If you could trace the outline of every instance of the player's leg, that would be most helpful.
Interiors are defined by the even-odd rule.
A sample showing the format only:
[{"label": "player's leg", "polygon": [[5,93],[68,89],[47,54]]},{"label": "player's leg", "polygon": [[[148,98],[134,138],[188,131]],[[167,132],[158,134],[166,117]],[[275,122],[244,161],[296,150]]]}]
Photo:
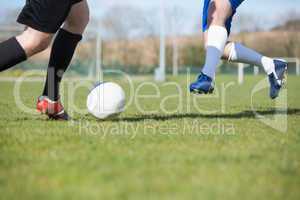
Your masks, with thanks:
[{"label": "player's leg", "polygon": [[0,72],[8,69],[24,61],[31,56],[44,50],[48,47],[51,41],[53,35],[51,34],[41,32],[29,27],[28,27],[23,33],[18,36],[14,37],[11,38],[6,41],[0,43]]},{"label": "player's leg", "polygon": [[243,45],[239,43],[238,43],[231,42],[226,45],[224,53],[223,58],[232,62],[236,62],[249,64],[262,67],[268,75],[270,84],[270,96],[273,100],[274,99],[278,96],[284,80],[286,71],[287,71],[287,64],[285,61],[273,59],[269,57],[263,55],[252,49],[248,48]]},{"label": "player's leg", "polygon": [[37,107],[40,112],[45,113],[52,119],[59,120],[68,120],[69,118],[68,114],[65,111],[60,101],[59,88],[64,72],[66,71],[71,61],[78,43],[82,39],[82,35],[89,21],[89,12],[88,5],[86,0],[73,0],[72,5],[65,20],[65,22],[62,28],[60,28],[57,34],[52,47],[47,73],[46,83],[45,84],[43,94],[39,99]]},{"label": "player's leg", "polygon": [[205,64],[202,70],[202,72],[211,78],[215,77],[216,68],[224,51],[224,48],[228,38],[228,33],[226,29],[225,24],[227,20],[232,14],[232,9],[229,0],[216,0],[211,2],[209,7],[208,16],[208,25],[207,34],[206,53]]},{"label": "player's leg", "polygon": [[[252,49],[248,48],[243,45],[239,43],[231,42],[227,42],[225,46],[224,51],[222,57],[223,60],[227,60],[231,62],[244,63],[253,65],[258,66],[263,68],[267,74],[268,75],[269,75],[275,71],[274,59],[264,56],[261,54]],[[207,46],[208,36],[207,32],[205,32],[204,35],[204,45]]]},{"label": "player's leg", "polygon": [[205,3],[203,16],[204,30],[207,35],[206,52],[205,64],[199,77],[197,81],[191,84],[190,91],[196,93],[211,93],[213,90],[213,80],[215,76],[216,69],[219,63],[224,51],[225,45],[227,41],[230,27],[229,29],[227,26],[228,19],[230,19],[235,11],[233,9],[230,0],[213,0],[215,1],[206,0]]},{"label": "player's leg", "polygon": [[89,10],[88,5],[86,0],[80,2],[73,5],[67,18],[62,28],[58,32],[53,44],[51,51],[50,57],[47,74],[47,77],[43,93],[43,96],[47,96],[50,100],[54,101],[58,101],[60,97],[59,94],[59,87],[64,73],[67,69],[70,64],[76,48],[79,42],[82,38],[82,35],[89,21]]},{"label": "player's leg", "polygon": [[233,62],[236,62],[249,64],[257,66],[262,67],[268,75],[276,71],[275,70],[274,60],[259,53],[252,49],[248,48],[243,45],[239,43],[231,42],[229,42],[226,46],[224,52],[223,59]]}]

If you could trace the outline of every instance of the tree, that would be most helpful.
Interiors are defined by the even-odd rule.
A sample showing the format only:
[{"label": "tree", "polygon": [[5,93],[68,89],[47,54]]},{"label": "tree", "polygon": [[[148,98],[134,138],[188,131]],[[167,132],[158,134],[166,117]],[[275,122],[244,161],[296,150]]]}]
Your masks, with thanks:
[{"label": "tree", "polygon": [[102,25],[104,28],[104,35],[106,38],[113,39],[117,39],[126,40],[131,39],[138,35],[142,32],[143,26],[142,27],[143,19],[141,19],[142,14],[140,10],[134,7],[130,6],[127,6],[122,5],[118,6],[115,6],[110,8],[106,13],[102,19]]}]

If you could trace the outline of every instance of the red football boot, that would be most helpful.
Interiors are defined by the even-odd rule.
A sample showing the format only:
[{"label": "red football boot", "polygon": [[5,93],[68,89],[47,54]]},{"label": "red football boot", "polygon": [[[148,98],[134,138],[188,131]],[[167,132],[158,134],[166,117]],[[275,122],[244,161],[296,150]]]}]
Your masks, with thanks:
[{"label": "red football boot", "polygon": [[46,114],[49,118],[50,119],[55,120],[59,120],[66,121],[70,119],[69,115],[65,112],[64,108],[60,101],[53,101],[48,98],[49,97],[44,96],[40,96],[38,99],[37,105],[37,109],[39,113]]}]

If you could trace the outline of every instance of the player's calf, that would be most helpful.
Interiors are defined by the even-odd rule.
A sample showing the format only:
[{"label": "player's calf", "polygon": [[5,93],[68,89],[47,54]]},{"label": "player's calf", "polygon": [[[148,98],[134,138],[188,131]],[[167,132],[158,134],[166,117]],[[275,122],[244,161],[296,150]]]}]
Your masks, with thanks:
[{"label": "player's calf", "polygon": [[33,29],[28,27],[22,34],[16,37],[17,40],[23,48],[26,53],[27,57],[31,57],[31,56],[36,54],[44,50],[49,47],[50,44],[53,36],[53,34],[44,33]]},{"label": "player's calf", "polygon": [[270,84],[270,96],[273,100],[274,99],[278,96],[283,84],[285,78],[285,74],[287,70],[287,65],[286,61],[282,60],[275,60],[272,58],[263,55],[259,53],[252,49],[248,48],[243,45],[239,43],[234,43],[232,42],[227,44],[224,53],[223,58],[230,60],[228,61],[244,63],[253,65],[258,66],[263,68],[268,76]]},{"label": "player's calf", "polygon": [[65,22],[62,29],[59,30],[53,43],[51,51],[46,82],[45,85],[44,90],[42,95],[47,97],[53,101],[57,101],[59,98],[59,90],[61,81],[64,73],[68,68],[72,59],[78,44],[82,38],[82,34],[84,31],[89,21],[89,12],[88,5],[86,1],[82,1],[74,5],[73,5]]},{"label": "player's calf", "polygon": [[12,38],[7,40],[1,43],[0,44],[0,72],[1,72],[10,68],[17,64],[26,60],[27,58],[26,52],[20,44],[15,37]]},{"label": "player's calf", "polygon": [[4,42],[0,43],[0,72],[8,69],[24,61],[33,55],[42,51],[48,47],[51,41],[52,36],[49,34],[42,33],[33,29],[29,28],[27,28],[22,34],[16,37],[13,37]]}]

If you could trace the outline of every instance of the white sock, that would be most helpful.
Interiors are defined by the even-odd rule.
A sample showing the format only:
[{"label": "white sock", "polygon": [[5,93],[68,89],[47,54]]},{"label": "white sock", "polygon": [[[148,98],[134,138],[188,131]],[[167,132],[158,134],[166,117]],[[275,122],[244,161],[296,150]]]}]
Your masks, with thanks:
[{"label": "white sock", "polygon": [[253,50],[246,47],[239,43],[231,43],[231,47],[229,58],[228,60],[230,61],[244,63],[253,65],[261,67],[263,67],[265,71],[268,75],[274,72],[275,67],[274,64],[274,60],[268,57],[266,57]]},{"label": "white sock", "polygon": [[206,50],[206,55],[205,64],[202,70],[203,73],[208,76],[214,79],[217,67],[223,54],[226,42],[227,42],[228,36],[227,30],[223,27],[221,26],[211,25],[208,30],[208,36]]}]

